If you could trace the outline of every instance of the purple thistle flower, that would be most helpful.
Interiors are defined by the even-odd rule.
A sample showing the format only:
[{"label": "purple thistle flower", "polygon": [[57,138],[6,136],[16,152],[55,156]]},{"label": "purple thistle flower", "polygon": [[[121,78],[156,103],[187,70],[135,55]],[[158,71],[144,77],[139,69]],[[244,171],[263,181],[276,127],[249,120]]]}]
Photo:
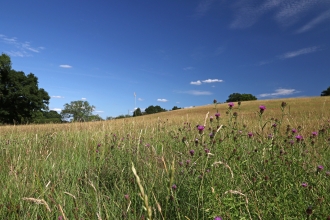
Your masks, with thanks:
[{"label": "purple thistle flower", "polygon": [[328,176],[330,176],[330,171],[326,171],[325,174]]},{"label": "purple thistle flower", "polygon": [[210,122],[214,121],[213,120],[213,116],[210,116]]},{"label": "purple thistle flower", "polygon": [[293,142],[295,141],[291,140],[288,142],[292,145],[295,143]]},{"label": "purple thistle flower", "polygon": [[63,218],[64,217],[60,216],[59,215],[58,220],[63,220]]},{"label": "purple thistle flower", "polygon": [[210,150],[206,148],[204,150],[206,154],[210,153]]},{"label": "purple thistle flower", "polygon": [[230,109],[234,106],[234,103],[232,102],[231,101],[228,105]]},{"label": "purple thistle flower", "polygon": [[174,190],[178,189],[177,188],[177,187],[174,183],[172,186],[173,191]]},{"label": "purple thistle flower", "polygon": [[277,124],[275,123],[271,126],[275,128],[277,127]]},{"label": "purple thistle flower", "polygon": [[308,184],[304,182],[300,185],[305,188],[309,185]]},{"label": "purple thistle flower", "polygon": [[123,196],[126,198],[124,199],[129,200],[129,195],[127,194]]},{"label": "purple thistle flower", "polygon": [[221,114],[217,112],[215,115],[216,119],[219,119],[220,115]]},{"label": "purple thistle flower", "polygon": [[253,137],[253,133],[252,132],[248,132],[248,136],[249,138]]},{"label": "purple thistle flower", "polygon": [[321,171],[325,168],[321,165],[317,166],[317,171]]},{"label": "purple thistle flower", "polygon": [[199,131],[203,131],[205,127],[202,125],[198,125],[197,128]]},{"label": "purple thistle flower", "polygon": [[263,114],[264,110],[265,112],[266,107],[264,105],[260,105],[259,107],[260,111],[260,114]]},{"label": "purple thistle flower", "polygon": [[216,220],[222,220],[222,218],[218,216],[217,216],[213,219]]},{"label": "purple thistle flower", "polygon": [[315,130],[313,133],[312,131],[312,136],[314,136],[314,137],[318,135],[318,134]]},{"label": "purple thistle flower", "polygon": [[191,156],[193,156],[195,152],[194,150],[190,150],[189,152]]},{"label": "purple thistle flower", "polygon": [[296,129],[292,129],[292,133],[296,133],[298,131]]},{"label": "purple thistle flower", "polygon": [[296,138],[298,142],[304,139],[303,138],[301,135],[297,135],[295,138]]}]

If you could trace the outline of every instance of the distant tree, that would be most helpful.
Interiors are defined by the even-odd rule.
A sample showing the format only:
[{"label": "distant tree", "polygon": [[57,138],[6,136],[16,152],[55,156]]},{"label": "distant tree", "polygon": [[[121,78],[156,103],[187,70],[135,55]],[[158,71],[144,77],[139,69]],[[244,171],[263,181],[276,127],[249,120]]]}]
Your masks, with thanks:
[{"label": "distant tree", "polygon": [[49,111],[44,111],[40,113],[42,114],[37,114],[39,115],[35,117],[32,122],[35,123],[62,123],[62,117],[57,111],[51,110]]},{"label": "distant tree", "polygon": [[322,91],[321,96],[330,96],[330,87],[328,87],[327,90]]},{"label": "distant tree", "polygon": [[107,118],[106,116],[106,120],[113,120],[115,118],[111,116],[108,116]]},{"label": "distant tree", "polygon": [[231,102],[244,101],[257,100],[257,98],[251,94],[244,94],[236,93],[232,93],[232,95],[231,93],[226,101],[227,102]]},{"label": "distant tree", "polygon": [[141,116],[142,114],[141,110],[142,109],[138,108],[133,112],[133,117],[137,116]]},{"label": "distant tree", "polygon": [[175,105],[172,109],[173,110],[175,110],[182,109],[180,108],[176,106]]},{"label": "distant tree", "polygon": [[164,109],[157,105],[155,106],[152,105],[150,106],[149,107],[145,109],[145,113],[148,114],[152,114],[161,112],[165,112],[167,110],[165,109]]},{"label": "distant tree", "polygon": [[87,121],[104,121],[104,119],[97,114],[98,115],[92,115],[87,117]]},{"label": "distant tree", "polygon": [[50,98],[47,92],[43,89],[38,87],[38,79],[35,75],[31,73],[27,75],[21,71],[16,71],[11,68],[11,61],[9,56],[3,53],[0,57],[0,122],[5,123],[20,123],[32,121],[36,117],[37,117],[43,114],[41,112],[48,109],[49,100]]},{"label": "distant tree", "polygon": [[76,101],[72,101],[69,105],[67,102],[64,106],[64,108],[61,112],[61,115],[63,120],[68,119],[73,119],[73,121],[88,121],[92,115],[92,113],[95,108],[95,106],[89,104],[88,101],[85,101],[80,100]]}]

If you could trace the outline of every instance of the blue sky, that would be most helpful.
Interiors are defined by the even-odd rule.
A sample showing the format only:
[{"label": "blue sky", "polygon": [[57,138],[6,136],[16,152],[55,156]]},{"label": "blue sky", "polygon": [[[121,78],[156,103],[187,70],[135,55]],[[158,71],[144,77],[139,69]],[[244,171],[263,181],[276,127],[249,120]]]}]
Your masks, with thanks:
[{"label": "blue sky", "polygon": [[94,114],[98,114],[103,118],[131,113],[135,106],[143,109],[151,105],[159,105],[168,110],[174,106],[183,107],[198,106],[212,103],[214,98],[223,103],[233,92],[253,94],[259,99],[317,96],[330,85],[330,0],[177,0],[173,1],[135,0],[88,1],[58,0],[54,1],[34,0],[25,1],[12,0],[2,4],[3,9],[0,15],[0,52],[10,55],[13,69],[35,74],[39,80],[39,87],[43,88],[51,95],[49,109],[60,110],[65,103],[78,100],[86,100],[96,107]]}]

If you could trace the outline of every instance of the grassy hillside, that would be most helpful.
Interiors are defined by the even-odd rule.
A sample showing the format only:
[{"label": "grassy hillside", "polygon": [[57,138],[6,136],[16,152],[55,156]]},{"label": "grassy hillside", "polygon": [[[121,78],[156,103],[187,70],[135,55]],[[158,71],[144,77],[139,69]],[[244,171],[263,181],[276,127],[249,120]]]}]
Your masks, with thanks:
[{"label": "grassy hillside", "polygon": [[[220,217],[224,219],[326,219],[330,214],[330,97],[312,97],[306,98],[244,102],[239,107],[236,102],[231,110],[227,104],[211,105],[178,110],[151,115],[100,122],[76,123],[44,125],[0,126],[0,181],[2,188],[0,199],[0,219],[209,219]],[[263,105],[267,108],[261,114],[259,106]],[[219,120],[215,116],[216,112],[220,113]],[[282,102],[288,103],[281,109]]]}]

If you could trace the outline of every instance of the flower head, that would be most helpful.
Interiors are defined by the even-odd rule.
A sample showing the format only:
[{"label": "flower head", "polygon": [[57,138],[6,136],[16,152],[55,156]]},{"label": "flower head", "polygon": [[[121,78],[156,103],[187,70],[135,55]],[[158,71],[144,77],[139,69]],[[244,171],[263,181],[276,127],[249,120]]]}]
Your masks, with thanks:
[{"label": "flower head", "polygon": [[296,129],[292,129],[292,133],[296,133],[298,131]]},{"label": "flower head", "polygon": [[313,138],[314,137],[318,135],[319,134],[315,131],[313,132],[312,133]]},{"label": "flower head", "polygon": [[210,122],[214,121],[213,120],[213,116],[210,116]]},{"label": "flower head", "polygon": [[197,129],[200,131],[203,131],[205,127],[202,125],[198,125]]},{"label": "flower head", "polygon": [[317,171],[321,171],[325,168],[321,165],[318,165],[317,167]]},{"label": "flower head", "polygon": [[178,189],[177,188],[177,187],[174,183],[172,186],[173,191],[174,190]]},{"label": "flower head", "polygon": [[298,142],[304,139],[303,138],[301,135],[297,135],[296,138],[296,139]]},{"label": "flower head", "polygon": [[267,108],[263,105],[261,105],[259,106],[260,112],[260,114],[264,114],[263,113],[266,109]]},{"label": "flower head", "polygon": [[189,152],[191,156],[193,156],[195,152],[194,150],[190,150]]},{"label": "flower head", "polygon": [[252,132],[248,132],[248,137],[251,137],[249,138],[253,137],[253,133]]},{"label": "flower head", "polygon": [[216,118],[218,119],[220,117],[220,113],[217,112],[215,115]]},{"label": "flower head", "polygon": [[218,216],[217,216],[213,219],[216,220],[222,220],[222,218]]},{"label": "flower head", "polygon": [[300,185],[305,188],[309,185],[308,184],[304,182]]},{"label": "flower head", "polygon": [[228,105],[230,109],[234,106],[234,103],[232,102],[231,101]]}]

